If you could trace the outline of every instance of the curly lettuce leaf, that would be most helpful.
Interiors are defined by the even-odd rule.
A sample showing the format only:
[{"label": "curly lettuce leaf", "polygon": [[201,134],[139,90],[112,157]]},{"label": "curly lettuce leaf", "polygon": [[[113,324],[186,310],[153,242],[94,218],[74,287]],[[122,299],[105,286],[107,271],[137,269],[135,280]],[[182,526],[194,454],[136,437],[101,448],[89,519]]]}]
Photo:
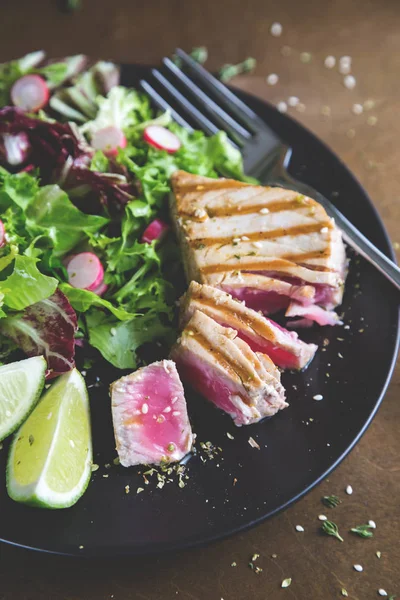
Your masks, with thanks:
[{"label": "curly lettuce leaf", "polygon": [[89,341],[92,346],[98,349],[104,358],[113,365],[120,369],[132,369],[136,368],[138,363],[137,356],[137,349],[147,342],[154,342],[158,340],[163,339],[171,335],[171,331],[170,327],[163,325],[157,315],[144,316],[135,318],[128,321],[121,322],[100,313],[93,311],[87,315],[86,322],[89,334]]},{"label": "curly lettuce leaf", "polygon": [[15,310],[22,310],[30,305],[45,299],[52,295],[56,290],[58,283],[57,279],[42,274],[38,269],[36,265],[38,260],[32,257],[17,255],[15,259],[14,268],[12,274],[3,281],[0,281],[0,292],[4,294],[4,305]]},{"label": "curly lettuce leaf", "polygon": [[115,306],[110,302],[100,297],[91,291],[75,288],[66,283],[62,283],[59,287],[66,296],[75,310],[81,313],[86,313],[89,309],[97,307],[106,309],[118,319],[122,321],[132,319],[135,315],[125,310],[121,307]]}]

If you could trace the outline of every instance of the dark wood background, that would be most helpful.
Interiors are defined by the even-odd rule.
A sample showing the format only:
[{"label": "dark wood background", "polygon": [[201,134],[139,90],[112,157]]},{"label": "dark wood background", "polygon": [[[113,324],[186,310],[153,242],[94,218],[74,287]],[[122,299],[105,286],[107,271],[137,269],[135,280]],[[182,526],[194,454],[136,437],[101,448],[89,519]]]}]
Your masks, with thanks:
[{"label": "dark wood background", "polygon": [[[128,62],[155,63],[178,45],[188,50],[197,45],[207,45],[210,55],[208,66],[214,69],[227,62],[236,62],[250,55],[259,61],[254,75],[238,78],[236,84],[274,103],[297,95],[307,108],[301,113],[291,109],[294,116],[327,142],[354,171],[374,200],[394,242],[400,243],[400,176],[400,4],[398,0],[337,0],[329,3],[318,0],[246,0],[157,0],[83,0],[83,10],[71,15],[60,12],[56,0],[2,0],[0,26],[0,61],[43,47],[53,56],[82,52]],[[251,531],[209,547],[158,558],[92,562],[54,557],[0,545],[0,600],[175,600],[270,600],[281,597],[298,599],[340,599],[343,586],[353,600],[377,599],[379,587],[400,598],[400,435],[400,370],[398,366],[381,410],[359,445],[328,480],[289,510]],[[378,526],[373,540],[347,539],[346,544],[318,535],[317,515],[326,511],[319,500],[325,493],[338,493],[346,500],[333,514],[346,527],[373,518]],[[344,88],[341,75],[322,66],[325,56],[351,55],[358,84],[352,92]],[[352,104],[365,102],[369,98],[375,102],[374,108],[358,117],[352,113]],[[257,563],[264,571],[257,576],[247,565],[254,552],[261,554]],[[273,21],[283,23],[283,36],[274,39],[268,32]],[[276,87],[267,86],[265,76],[273,71],[281,77]],[[280,589],[280,582],[290,576],[294,583],[286,590]],[[311,52],[310,64],[300,62],[300,52]],[[355,489],[351,498],[343,492],[348,483]],[[291,56],[281,56],[283,45],[292,48]],[[365,571],[357,574],[351,565],[361,563]],[[294,525],[301,524],[307,531],[297,534]],[[330,106],[331,116],[322,115],[325,106]],[[374,553],[382,551],[381,560]],[[371,116],[378,120],[371,125]]]}]

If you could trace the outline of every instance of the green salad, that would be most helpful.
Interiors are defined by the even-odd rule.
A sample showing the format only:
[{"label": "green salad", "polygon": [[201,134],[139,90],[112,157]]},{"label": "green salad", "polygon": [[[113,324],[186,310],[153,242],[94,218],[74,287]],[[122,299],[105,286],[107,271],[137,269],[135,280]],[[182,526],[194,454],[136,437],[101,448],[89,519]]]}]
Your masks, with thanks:
[{"label": "green salad", "polygon": [[119,69],[109,61],[92,64],[81,54],[55,63],[47,62],[43,52],[37,52],[0,67],[0,307],[0,362],[7,363],[21,350],[26,356],[45,355],[49,377],[69,371],[74,367],[76,346],[82,346],[93,362],[104,359],[118,369],[134,369],[143,360],[142,349],[149,343],[169,344],[174,340],[176,301],[183,289],[181,262],[168,213],[171,174],[178,169],[211,177],[223,175],[244,179],[240,153],[231,145],[223,131],[209,138],[199,131],[189,132],[172,121],[168,113],[158,114],[151,106],[148,98],[137,90],[119,86]]}]

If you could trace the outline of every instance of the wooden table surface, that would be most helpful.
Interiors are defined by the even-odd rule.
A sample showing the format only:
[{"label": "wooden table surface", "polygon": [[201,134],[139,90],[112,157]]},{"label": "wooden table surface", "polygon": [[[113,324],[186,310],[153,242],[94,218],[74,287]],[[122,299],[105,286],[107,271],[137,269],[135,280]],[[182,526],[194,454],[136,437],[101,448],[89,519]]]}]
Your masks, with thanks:
[{"label": "wooden table surface", "polygon": [[[398,0],[337,0],[333,2],[287,0],[207,1],[154,0],[146,3],[133,0],[83,0],[83,10],[70,16],[59,11],[56,0],[3,0],[0,27],[0,60],[5,60],[42,47],[55,56],[79,52],[133,62],[155,62],[178,45],[190,50],[194,46],[207,45],[210,55],[208,66],[213,69],[226,62],[236,62],[250,55],[259,61],[254,75],[238,78],[235,84],[274,103],[296,95],[305,106],[305,112],[290,111],[295,117],[328,143],[354,172],[374,200],[394,242],[400,242],[399,168],[400,158],[400,6]],[[362,600],[377,598],[379,587],[400,598],[400,434],[400,370],[398,366],[381,410],[361,442],[329,479],[290,509],[253,530],[206,548],[155,558],[89,562],[44,555],[7,546],[0,546],[0,600],[131,600],[210,600],[331,599],[343,597],[340,589],[347,588],[349,598]],[[329,511],[321,506],[321,495],[337,492],[344,500],[333,514],[343,528],[372,519],[378,524],[373,540],[347,536],[345,544],[318,534],[318,514]],[[345,89],[337,69],[329,70],[322,65],[327,55],[351,55],[357,84],[354,90]],[[352,105],[373,99],[374,107],[360,115],[352,114]],[[264,570],[257,576],[247,565],[253,552],[261,554],[257,564]],[[271,37],[269,27],[276,20],[284,25],[282,37]],[[265,83],[268,73],[278,73],[280,82],[273,87]],[[279,587],[282,579],[292,577],[292,585],[284,590]],[[311,53],[311,62],[304,64],[300,59],[301,52]],[[344,490],[351,483],[355,493],[347,497]],[[281,55],[284,45],[291,49],[290,57]],[[356,562],[364,566],[362,574],[352,568]],[[294,531],[298,523],[305,528],[304,534]],[[383,554],[378,560],[376,550]]]}]

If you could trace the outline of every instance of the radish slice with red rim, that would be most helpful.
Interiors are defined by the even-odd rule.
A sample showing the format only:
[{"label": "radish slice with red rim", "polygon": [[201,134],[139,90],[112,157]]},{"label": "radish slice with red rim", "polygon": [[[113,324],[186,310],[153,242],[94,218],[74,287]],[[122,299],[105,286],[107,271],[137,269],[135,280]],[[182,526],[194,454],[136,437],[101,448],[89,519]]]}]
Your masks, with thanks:
[{"label": "radish slice with red rim", "polygon": [[66,266],[70,285],[76,288],[92,291],[99,287],[102,284],[104,276],[104,269],[98,257],[93,252],[82,252],[72,257],[68,262]]},{"label": "radish slice with red rim", "polygon": [[123,132],[121,129],[115,126],[110,126],[97,130],[93,135],[91,141],[93,148],[103,151],[106,155],[116,156],[118,152],[118,148],[125,148],[127,144],[127,141]]},{"label": "radish slice with red rim", "polygon": [[36,112],[47,104],[49,97],[49,90],[45,80],[38,75],[30,74],[22,77],[15,82],[11,89],[11,93],[10,94],[12,103],[17,107],[28,112]]},{"label": "radish slice with red rim", "polygon": [[0,248],[4,246],[6,242],[5,232],[5,228],[3,223],[0,219]]},{"label": "radish slice with red rim", "polygon": [[181,146],[181,142],[177,136],[166,128],[162,126],[158,125],[150,125],[144,129],[143,136],[144,140],[148,143],[154,147],[158,149],[167,151],[169,153],[174,153],[179,150]]},{"label": "radish slice with red rim", "polygon": [[141,239],[141,243],[150,243],[155,240],[159,240],[169,229],[169,225],[164,222],[160,219],[155,219],[149,224],[143,233]]},{"label": "radish slice with red rim", "polygon": [[104,295],[108,288],[108,285],[103,282],[102,282],[98,287],[92,290],[91,291],[97,295],[100,296]]}]

